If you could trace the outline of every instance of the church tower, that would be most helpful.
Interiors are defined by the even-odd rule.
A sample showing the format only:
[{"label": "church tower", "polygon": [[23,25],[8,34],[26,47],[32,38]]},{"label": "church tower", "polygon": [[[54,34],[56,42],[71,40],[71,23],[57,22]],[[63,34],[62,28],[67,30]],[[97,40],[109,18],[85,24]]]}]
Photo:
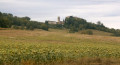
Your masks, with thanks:
[{"label": "church tower", "polygon": [[58,21],[59,25],[61,22],[60,21],[60,17],[58,17]]}]

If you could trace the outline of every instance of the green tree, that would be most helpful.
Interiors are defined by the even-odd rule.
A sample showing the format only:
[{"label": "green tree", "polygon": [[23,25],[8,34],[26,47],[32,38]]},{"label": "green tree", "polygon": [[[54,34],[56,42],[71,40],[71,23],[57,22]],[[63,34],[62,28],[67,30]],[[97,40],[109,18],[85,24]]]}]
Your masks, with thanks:
[{"label": "green tree", "polygon": [[34,27],[32,26],[30,26],[29,30],[34,30]]},{"label": "green tree", "polygon": [[48,26],[46,24],[42,24],[41,27],[42,29],[48,31]]}]

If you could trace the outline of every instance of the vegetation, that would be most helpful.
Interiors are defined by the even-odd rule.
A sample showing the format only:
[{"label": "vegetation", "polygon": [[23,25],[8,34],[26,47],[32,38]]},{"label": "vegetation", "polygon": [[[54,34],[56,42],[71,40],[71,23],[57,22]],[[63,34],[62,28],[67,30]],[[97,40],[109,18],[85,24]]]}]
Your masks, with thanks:
[{"label": "vegetation", "polygon": [[60,30],[50,29],[50,31],[36,30],[35,30],[31,32],[28,30],[0,30],[0,65],[119,65],[120,61],[120,47],[119,49],[120,43],[119,37],[106,36],[86,35],[82,35],[78,33],[74,33],[74,34],[67,33],[67,30]]},{"label": "vegetation", "polygon": [[[44,23],[39,22],[35,21],[31,21],[29,17],[18,17],[8,13],[1,13],[0,11],[0,65],[119,65],[120,63],[120,47],[119,49],[120,43],[120,38],[118,37],[113,37],[110,35],[119,36],[120,36],[120,30],[118,29],[111,29],[106,27],[99,21],[98,20],[97,24],[88,22],[84,19],[76,17],[70,16],[71,17],[66,17],[63,25],[61,24],[48,24],[48,20]],[[29,30],[35,30],[31,32]],[[86,35],[81,35],[83,34],[88,34]],[[15,29],[10,29],[10,28],[14,28]],[[73,33],[75,34],[70,34]]]},{"label": "vegetation", "polygon": [[45,21],[45,24],[49,27],[47,28],[59,29],[63,29],[63,25],[61,24],[48,24],[48,21]]},{"label": "vegetation", "polygon": [[48,28],[46,24],[39,22],[35,21],[31,21],[29,17],[21,17],[13,16],[12,14],[8,13],[1,13],[0,11],[0,27],[5,28],[12,28],[10,27],[17,29],[25,29],[29,30],[40,29],[48,30]]},{"label": "vegetation", "polygon": [[65,18],[64,24],[63,25],[61,24],[48,24],[48,21],[45,21],[45,23],[43,23],[35,21],[31,21],[29,17],[21,17],[13,16],[12,14],[8,13],[1,13],[0,11],[0,27],[3,28],[12,28],[10,27],[17,29],[23,29],[21,30],[27,29],[27,30],[42,29],[47,31],[50,29],[48,28],[61,29],[65,29],[63,28],[69,29],[69,32],[72,33],[78,32],[80,30],[92,29],[101,31],[113,33],[113,36],[120,36],[120,30],[118,29],[109,29],[109,28],[104,26],[99,20],[97,23],[97,24],[89,22],[88,22],[84,19],[76,17],[70,16]]},{"label": "vegetation", "polygon": [[[99,20],[97,23],[98,24],[88,22],[84,19],[76,17],[70,16],[68,17],[66,17],[64,25],[65,28],[69,29],[70,32],[75,33],[73,32],[78,32],[80,30],[92,29],[101,31],[113,33],[114,36],[120,36],[120,31],[118,28],[117,30],[112,28],[113,29],[109,29],[109,28],[104,26]],[[89,30],[88,33],[90,32]]]},{"label": "vegetation", "polygon": [[90,30],[84,30],[80,33],[83,34],[93,35],[93,32]]}]

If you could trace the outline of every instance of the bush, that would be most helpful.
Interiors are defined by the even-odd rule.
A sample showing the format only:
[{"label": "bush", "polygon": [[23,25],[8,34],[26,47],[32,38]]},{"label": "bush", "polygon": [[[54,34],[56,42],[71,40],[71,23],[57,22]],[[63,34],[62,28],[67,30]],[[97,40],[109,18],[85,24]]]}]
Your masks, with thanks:
[{"label": "bush", "polygon": [[120,37],[120,32],[115,32],[117,33],[113,33],[113,37],[114,36]]},{"label": "bush", "polygon": [[34,30],[34,27],[32,26],[30,26],[29,30]]},{"label": "bush", "polygon": [[19,26],[13,25],[12,28],[15,29],[19,29]]},{"label": "bush", "polygon": [[78,32],[78,29],[74,27],[71,27],[69,31],[69,33],[73,33]]},{"label": "bush", "polygon": [[22,30],[26,29],[25,28],[25,26],[23,25],[19,28]]},{"label": "bush", "polygon": [[42,24],[41,27],[41,29],[48,31],[49,28],[48,27],[46,24]]},{"label": "bush", "polygon": [[93,32],[90,30],[85,30],[80,33],[83,34],[93,35]]}]

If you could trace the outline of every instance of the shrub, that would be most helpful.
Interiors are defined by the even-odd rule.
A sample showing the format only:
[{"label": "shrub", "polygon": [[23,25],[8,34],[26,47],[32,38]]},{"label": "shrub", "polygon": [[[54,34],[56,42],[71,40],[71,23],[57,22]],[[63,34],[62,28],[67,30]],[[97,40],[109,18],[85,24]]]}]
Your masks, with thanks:
[{"label": "shrub", "polygon": [[19,28],[22,30],[26,29],[25,28],[25,26],[23,25]]},{"label": "shrub", "polygon": [[117,33],[113,33],[113,37],[114,36],[120,37],[120,32],[115,32]]},{"label": "shrub", "polygon": [[12,28],[15,29],[19,29],[19,26],[13,25]]},{"label": "shrub", "polygon": [[42,24],[41,27],[41,29],[48,31],[48,26],[46,24]]},{"label": "shrub", "polygon": [[73,27],[70,28],[69,33],[73,33],[78,32],[78,29],[73,26]]},{"label": "shrub", "polygon": [[83,34],[93,35],[93,32],[90,30],[85,30],[80,33]]},{"label": "shrub", "polygon": [[34,27],[32,26],[30,26],[29,30],[34,30]]}]

